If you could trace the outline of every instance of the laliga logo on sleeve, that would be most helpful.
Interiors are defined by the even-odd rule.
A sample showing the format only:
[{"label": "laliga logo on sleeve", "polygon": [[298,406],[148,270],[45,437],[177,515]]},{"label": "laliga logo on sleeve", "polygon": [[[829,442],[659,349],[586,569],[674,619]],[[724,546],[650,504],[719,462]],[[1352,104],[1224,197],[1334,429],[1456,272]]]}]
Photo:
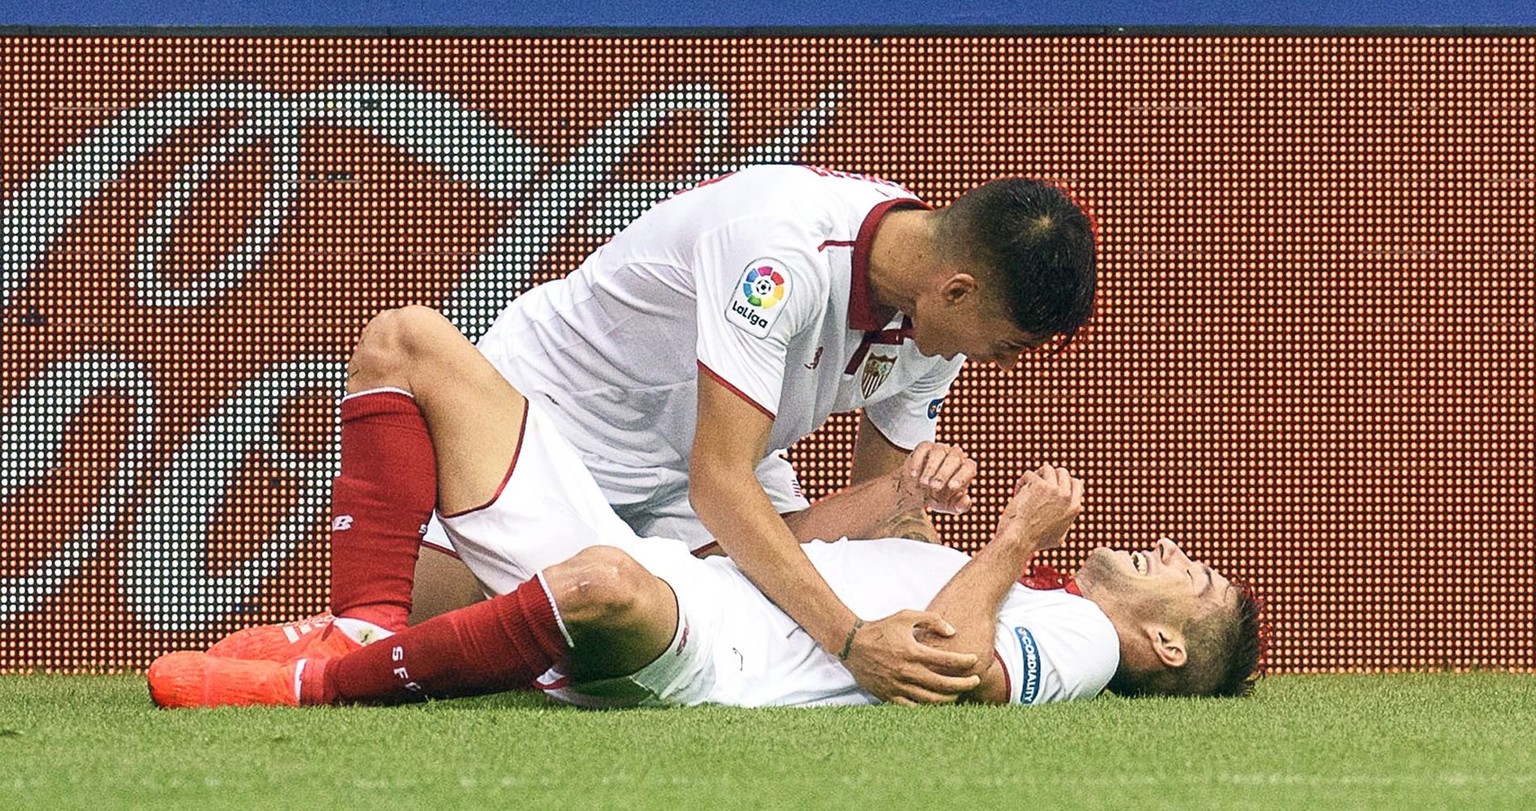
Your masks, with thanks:
[{"label": "laliga logo on sleeve", "polygon": [[748,263],[726,309],[727,320],[751,335],[760,338],[766,337],[784,308],[777,306],[789,296],[789,276],[782,262],[768,258],[760,258]]},{"label": "laliga logo on sleeve", "polygon": [[783,298],[785,286],[783,275],[768,265],[748,270],[743,283],[743,291],[746,295],[748,302],[754,306],[766,309],[774,307]]}]

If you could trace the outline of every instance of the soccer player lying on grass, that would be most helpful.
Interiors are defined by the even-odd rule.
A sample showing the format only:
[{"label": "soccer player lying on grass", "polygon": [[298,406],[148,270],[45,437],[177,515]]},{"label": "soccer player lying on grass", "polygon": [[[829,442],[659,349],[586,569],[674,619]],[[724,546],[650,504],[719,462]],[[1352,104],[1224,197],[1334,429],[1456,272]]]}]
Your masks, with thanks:
[{"label": "soccer player lying on grass", "polygon": [[[743,706],[871,703],[835,652],[825,652],[724,558],[695,558],[684,544],[640,538],[615,516],[571,446],[443,320],[441,340],[421,341],[407,352],[429,360],[408,376],[354,362],[344,411],[342,487],[420,489],[423,475],[457,547],[492,598],[393,634],[344,617],[325,629],[325,643],[296,646],[304,657],[286,661],[282,647],[259,650],[221,643],[215,650],[269,658],[241,659],[196,652],[169,653],[149,668],[150,695],[161,706],[384,704],[540,687],[559,700],[590,706],[642,706],[711,703]],[[1234,695],[1248,692],[1259,654],[1256,607],[1246,592],[1164,540],[1146,553],[1094,549],[1072,585],[1039,591],[1015,583],[1035,552],[1058,545],[1081,509],[1082,483],[1048,464],[1022,477],[990,543],[973,558],[948,548],[899,539],[807,543],[806,552],[839,595],[865,620],[903,612],[942,656],[931,663],[945,674],[944,693],[912,687],[894,701],[917,703],[959,699],[992,703],[1034,703],[1092,697],[1107,687],[1130,694]],[[956,449],[926,443],[902,470],[820,501],[814,509],[890,516],[912,500],[962,500],[975,467]],[[356,453],[387,456],[389,449],[356,442],[358,421],[396,418],[403,406],[421,410],[437,462],[362,465]],[[336,515],[336,532],[369,531],[370,516]],[[938,491],[925,484],[930,463],[951,475]],[[522,424],[520,432],[503,430],[507,413]],[[357,354],[371,348],[366,333]]]}]

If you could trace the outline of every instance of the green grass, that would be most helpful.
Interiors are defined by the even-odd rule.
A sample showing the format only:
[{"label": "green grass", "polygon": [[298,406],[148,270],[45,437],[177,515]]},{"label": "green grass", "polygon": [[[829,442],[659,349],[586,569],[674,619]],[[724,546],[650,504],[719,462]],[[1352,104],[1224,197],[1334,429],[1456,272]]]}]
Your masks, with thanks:
[{"label": "green grass", "polygon": [[1032,709],[971,707],[625,711],[598,713],[546,706],[536,695],[513,695],[389,709],[356,708],[159,711],[152,708],[140,677],[0,676],[0,808],[437,808],[835,808],[859,811],[893,808],[1298,808],[1325,811],[1358,808],[1536,808],[1536,676],[1485,673],[1274,677],[1248,701],[1106,699]]}]

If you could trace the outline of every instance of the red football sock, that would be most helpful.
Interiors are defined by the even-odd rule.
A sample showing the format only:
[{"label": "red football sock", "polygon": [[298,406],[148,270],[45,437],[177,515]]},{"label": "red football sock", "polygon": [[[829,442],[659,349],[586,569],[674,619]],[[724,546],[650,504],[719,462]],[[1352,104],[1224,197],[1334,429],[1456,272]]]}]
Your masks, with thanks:
[{"label": "red football sock", "polygon": [[404,629],[410,612],[414,572],[421,538],[436,503],[435,459],[426,424],[413,398],[397,390],[383,389],[349,396],[342,401],[341,472],[333,484],[332,511],[331,613],[363,620],[390,630]]},{"label": "red football sock", "polygon": [[568,654],[569,646],[557,620],[553,603],[540,577],[510,593],[438,616],[334,660],[307,662],[301,677],[301,703],[307,705],[349,703],[386,704],[474,695],[526,688]]}]

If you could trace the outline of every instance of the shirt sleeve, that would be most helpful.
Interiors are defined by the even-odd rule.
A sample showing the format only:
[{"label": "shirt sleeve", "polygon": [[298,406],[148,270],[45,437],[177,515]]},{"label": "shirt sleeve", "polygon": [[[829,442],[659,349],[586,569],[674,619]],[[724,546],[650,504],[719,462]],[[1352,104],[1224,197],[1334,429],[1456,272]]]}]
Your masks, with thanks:
[{"label": "shirt sleeve", "polygon": [[1007,600],[999,614],[995,650],[1007,676],[1010,704],[1034,705],[1096,697],[1113,677],[1119,661],[1119,642],[1113,626],[1097,607],[1087,600],[1063,595],[1059,603],[1023,609]]},{"label": "shirt sleeve", "polygon": [[744,219],[728,223],[699,236],[694,269],[697,288],[697,355],[701,373],[713,377],[772,418],[778,412],[790,341],[809,325],[817,323],[828,305],[828,278],[813,256],[809,255],[789,223],[760,219]]},{"label": "shirt sleeve", "polygon": [[936,422],[944,401],[964,361],[964,357],[958,355],[952,360],[936,359],[931,369],[915,383],[902,392],[865,406],[865,412],[873,424],[891,444],[910,451],[923,441],[932,441],[936,434]]}]

